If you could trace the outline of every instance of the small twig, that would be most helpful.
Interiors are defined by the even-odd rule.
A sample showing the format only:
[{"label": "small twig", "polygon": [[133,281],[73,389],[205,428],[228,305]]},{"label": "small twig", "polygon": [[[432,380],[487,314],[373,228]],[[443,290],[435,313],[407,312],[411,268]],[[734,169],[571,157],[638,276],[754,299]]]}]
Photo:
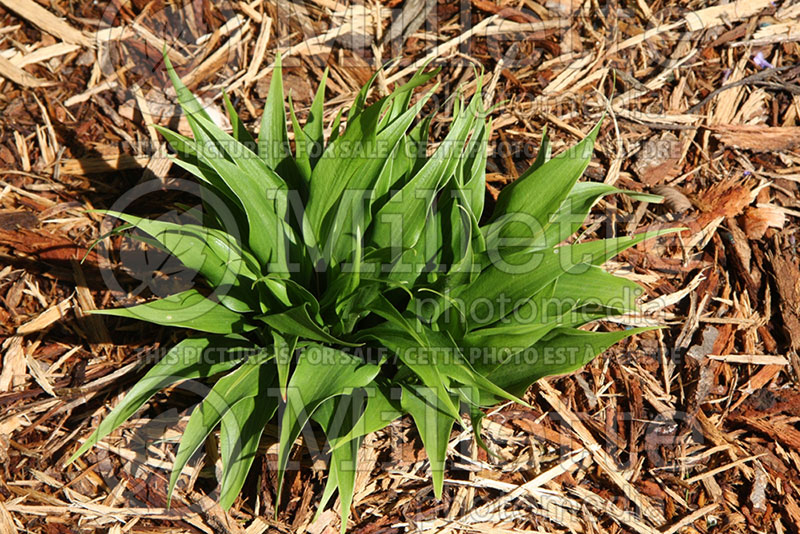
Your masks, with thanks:
[{"label": "small twig", "polygon": [[695,113],[717,95],[726,90],[744,85],[767,78],[774,73],[782,72],[794,68],[798,68],[798,65],[793,65],[771,68],[746,77],[739,80],[723,86],[713,91],[700,102],[690,108],[686,113],[691,114]]}]

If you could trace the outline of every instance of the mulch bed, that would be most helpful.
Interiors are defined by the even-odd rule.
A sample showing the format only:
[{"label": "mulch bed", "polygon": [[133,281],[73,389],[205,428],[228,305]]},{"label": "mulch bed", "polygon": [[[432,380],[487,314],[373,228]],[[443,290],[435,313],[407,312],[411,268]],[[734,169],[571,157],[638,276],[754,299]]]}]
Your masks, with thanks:
[{"label": "mulch bed", "polygon": [[[196,397],[180,386],[159,394],[133,419],[72,465],[63,464],[144,369],[148,355],[179,340],[183,333],[111,318],[100,320],[89,311],[135,300],[145,290],[158,295],[181,283],[180,276],[137,248],[110,254],[91,245],[102,236],[101,216],[86,209],[111,207],[138,185],[160,179],[167,189],[137,199],[132,209],[157,216],[187,196],[168,185],[184,175],[170,164],[152,122],[185,131],[160,60],[165,43],[179,73],[215,114],[225,114],[219,92],[225,87],[249,127],[256,129],[277,53],[284,54],[284,81],[303,120],[325,65],[330,69],[326,124],[386,60],[398,59],[378,77],[376,92],[403,81],[427,60],[442,67],[437,95],[444,112],[433,125],[433,139],[442,139],[456,90],[472,95],[481,76],[494,121],[486,194],[492,198],[530,163],[547,126],[556,152],[577,141],[607,112],[586,179],[664,196],[663,204],[647,204],[615,195],[596,205],[580,239],[675,227],[688,228],[677,237],[657,239],[625,252],[605,267],[639,282],[645,289],[642,313],[601,324],[597,328],[667,325],[621,343],[575,374],[539,382],[526,395],[534,409],[506,404],[489,413],[483,435],[497,459],[475,447],[467,430],[453,432],[443,500],[434,499],[419,441],[403,419],[366,440],[349,529],[362,533],[419,531],[641,533],[800,532],[800,267],[796,236],[800,214],[800,6],[791,1],[743,0],[717,5],[701,0],[650,3],[561,0],[386,1],[353,5],[337,0],[222,2],[0,0],[0,514],[2,533],[338,532],[339,516],[331,509],[312,522],[324,478],[321,461],[298,448],[283,496],[275,495],[275,428],[269,431],[244,492],[228,512],[215,505],[215,456],[211,445],[189,467],[169,508],[164,488],[182,426]],[[125,252],[144,260],[140,270],[120,267]],[[113,235],[102,241],[115,251],[124,241]]]}]

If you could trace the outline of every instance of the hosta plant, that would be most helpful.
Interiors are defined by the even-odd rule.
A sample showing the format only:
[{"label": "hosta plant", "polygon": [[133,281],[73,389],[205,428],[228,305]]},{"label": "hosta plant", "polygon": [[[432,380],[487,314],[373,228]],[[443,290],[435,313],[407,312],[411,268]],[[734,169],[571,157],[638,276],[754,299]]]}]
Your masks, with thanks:
[{"label": "hosta plant", "polygon": [[179,223],[107,211],[149,244],[174,255],[203,282],[194,288],[138,305],[98,312],[197,331],[175,346],[134,385],[74,455],[80,455],[123,423],[157,392],[187,378],[203,381],[211,389],[191,413],[176,454],[168,488],[171,495],[182,469],[211,434],[219,428],[219,503],[229,508],[243,487],[265,426],[275,419],[279,433],[277,468],[281,480],[297,437],[325,435],[324,451],[331,458],[320,510],[338,490],[344,526],[353,496],[358,448],[364,436],[410,414],[427,454],[435,495],[441,496],[447,444],[453,425],[472,424],[479,446],[482,409],[508,399],[518,403],[528,387],[542,377],[574,371],[614,343],[640,330],[594,331],[579,328],[592,321],[633,311],[641,288],[632,282],[606,273],[600,266],[615,254],[642,241],[645,235],[564,243],[580,228],[592,205],[604,195],[620,192],[610,185],[578,181],[590,160],[598,126],[581,143],[552,158],[546,134],[533,165],[502,191],[492,208],[485,211],[485,171],[491,122],[482,106],[481,85],[467,102],[455,97],[446,135],[435,144],[428,139],[433,114],[424,113],[436,86],[421,94],[414,90],[431,84],[437,71],[421,71],[387,96],[370,95],[371,82],[362,87],[348,111],[323,124],[324,76],[302,127],[289,100],[287,117],[278,58],[256,141],[223,94],[233,132],[221,129],[181,82],[164,58],[193,135],[189,137],[159,127],[176,153],[175,162],[203,185],[204,210],[189,209]]}]

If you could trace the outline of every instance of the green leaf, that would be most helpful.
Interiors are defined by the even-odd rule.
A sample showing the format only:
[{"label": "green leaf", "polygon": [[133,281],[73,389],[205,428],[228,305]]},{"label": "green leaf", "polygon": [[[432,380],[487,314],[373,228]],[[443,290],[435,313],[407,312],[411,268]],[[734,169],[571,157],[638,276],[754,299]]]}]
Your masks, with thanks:
[{"label": "green leaf", "polygon": [[284,97],[282,79],[281,57],[279,53],[276,57],[268,94],[262,116],[258,140],[258,152],[269,168],[276,172],[290,155],[288,135],[286,125],[286,118],[284,106]]},{"label": "green leaf", "polygon": [[477,405],[480,399],[477,399],[477,402],[470,403],[470,418],[473,429],[473,433],[475,441],[481,449],[482,449],[489,455],[498,459],[503,459],[497,454],[490,450],[483,439],[481,434],[482,430],[482,423],[485,415]]},{"label": "green leaf", "polygon": [[289,382],[287,399],[280,424],[280,438],[278,459],[279,493],[282,486],[283,477],[291,446],[297,438],[308,419],[324,401],[333,397],[350,393],[355,388],[365,387],[373,380],[380,370],[378,365],[368,364],[353,356],[332,348],[310,343],[299,356],[297,366]]},{"label": "green leaf", "polygon": [[328,140],[328,144],[326,148],[334,144],[341,134],[341,130],[340,126],[343,113],[343,109],[341,108],[337,114],[331,122],[331,133]]},{"label": "green leaf", "polygon": [[440,406],[438,394],[430,389],[422,386],[409,385],[403,387],[401,403],[404,410],[411,414],[419,433],[430,462],[433,482],[434,494],[437,499],[441,498],[443,489],[444,475],[444,467],[450,434],[455,420],[446,409]]},{"label": "green leaf", "polygon": [[272,335],[275,349],[277,370],[279,387],[282,400],[286,401],[287,395],[287,388],[291,366],[297,343],[297,336],[291,337],[291,341],[287,342],[278,330],[273,330]]},{"label": "green leaf", "polygon": [[458,419],[460,415],[448,392],[450,384],[448,378],[440,373],[435,351],[430,345],[420,346],[413,337],[407,334],[402,327],[398,327],[389,322],[362,332],[362,338],[373,338],[392,351],[403,364],[418,377],[427,388],[436,393],[442,410],[446,411],[453,419]]},{"label": "green leaf", "polygon": [[242,315],[231,310],[214,301],[207,298],[195,289],[191,289],[162,299],[124,308],[96,310],[91,313],[137,319],[165,326],[189,328],[203,332],[218,334],[240,333],[251,330],[256,327],[248,323]]},{"label": "green leaf", "polygon": [[329,253],[323,253],[323,258],[327,261],[344,259],[353,247],[354,229],[367,229],[371,215],[365,204],[371,205],[376,199],[375,194],[383,189],[375,182],[380,178],[389,155],[404,135],[415,117],[433,93],[430,92],[377,135],[376,131],[379,114],[386,100],[398,96],[394,94],[370,106],[347,126],[345,133],[330,144],[312,172],[309,201],[306,212],[309,230],[305,238],[308,243],[322,243],[332,247]]},{"label": "green leaf", "polygon": [[313,142],[301,128],[297,119],[291,97],[289,100],[289,105],[290,113],[295,139],[295,157],[294,161],[303,183],[303,190],[306,190],[310,181],[312,169],[309,150],[313,149]]},{"label": "green leaf", "polygon": [[532,173],[546,163],[551,159],[551,153],[552,149],[547,130],[547,127],[545,126],[542,133],[542,140],[538,150],[536,158],[534,162],[526,172],[527,173]]},{"label": "green leaf", "polygon": [[225,203],[231,213],[236,217],[237,223],[244,221],[244,209],[235,194],[214,169],[198,156],[202,151],[194,140],[171,131],[158,125],[152,125],[163,136],[178,154],[178,158],[172,158],[173,163],[182,168],[212,188]]},{"label": "green leaf", "polygon": [[158,391],[186,380],[210,377],[219,373],[229,370],[240,363],[243,355],[252,349],[252,344],[245,339],[237,336],[228,336],[224,337],[212,336],[208,337],[185,339],[168,351],[125,395],[122,400],[103,420],[94,432],[70,458],[67,463],[71,463],[94,445],[107,436],[124,422],[140,408]]},{"label": "green leaf", "polygon": [[[231,101],[227,93],[223,89],[223,97],[226,108],[232,127],[233,135],[234,139],[249,149],[255,154],[257,150],[257,145],[255,140],[242,122]],[[245,157],[250,156],[247,153]]]},{"label": "green leaf", "polygon": [[197,153],[201,161],[205,159],[211,166],[229,164],[222,169],[237,168],[265,190],[273,192],[278,199],[285,199],[287,186],[282,176],[259,159],[251,156],[251,152],[248,147],[220,128],[217,124],[202,116],[189,118],[189,121],[197,126],[200,131],[204,132],[204,141],[196,146],[204,151]]},{"label": "green leaf", "polygon": [[647,239],[675,231],[671,229],[666,231],[643,233],[635,236],[593,241],[537,251],[512,253],[505,258],[499,258],[478,276],[476,280],[454,295],[462,302],[466,310],[474,309],[476,302],[487,302],[489,308],[483,319],[484,324],[490,324],[501,317],[502,302],[520,304],[522,300],[531,297],[565,272],[571,271],[579,264],[601,264],[620,252]]},{"label": "green leaf", "polygon": [[[523,400],[501,388],[474,369],[461,352],[462,348],[454,343],[452,339],[448,339],[447,334],[436,332],[428,332],[427,336],[431,341],[430,352],[425,355],[437,369],[440,374],[460,384],[477,390],[489,392],[501,398],[526,405]],[[457,391],[460,387],[454,387],[453,391]]]},{"label": "green leaf", "polygon": [[480,271],[480,266],[476,264],[472,247],[473,239],[472,232],[478,228],[477,221],[472,214],[468,202],[460,188],[447,188],[442,194],[450,197],[439,210],[441,221],[438,225],[441,229],[441,241],[439,258],[440,270],[447,274],[440,276],[436,287],[439,291],[448,292],[471,282]]},{"label": "green leaf", "polygon": [[[550,285],[515,307],[509,305],[504,316],[497,322],[482,328],[476,328],[464,336],[465,351],[474,356],[469,359],[477,369],[491,368],[496,358],[513,355],[531,346],[557,326],[582,324],[600,317],[633,311],[636,307],[636,300],[642,293],[641,287],[636,283],[610,274],[595,266],[579,265],[575,270],[561,275]],[[587,306],[605,311],[598,316],[588,310]],[[476,327],[481,325],[473,323]]]},{"label": "green leaf", "polygon": [[[660,197],[634,192],[621,190],[613,186],[601,183],[587,182],[577,182],[557,210],[549,216],[549,221],[541,228],[535,226],[529,236],[522,237],[518,236],[519,241],[504,237],[505,227],[509,224],[515,224],[512,219],[507,220],[501,219],[487,226],[483,230],[489,248],[503,248],[503,238],[517,244],[516,249],[536,250],[554,246],[564,241],[575,233],[582,225],[594,204],[601,198],[610,194],[623,193],[638,200],[649,202],[658,201]],[[505,249],[513,250],[513,246]]]},{"label": "green leaf", "polygon": [[358,451],[361,441],[360,437],[343,441],[341,437],[351,432],[363,409],[364,397],[360,393],[335,397],[322,403],[314,413],[313,418],[319,423],[330,442],[339,441],[340,446],[330,451],[329,474],[317,514],[326,504],[330,498],[334,489],[338,489],[340,498],[341,534],[345,533],[355,487]]},{"label": "green leaf", "polygon": [[[576,329],[558,328],[552,334],[518,355],[509,359],[486,376],[488,379],[504,389],[520,395],[524,393],[530,385],[543,377],[573,372],[588,363],[597,355],[615,343],[629,336],[653,329],[651,328],[637,328],[613,332],[589,332]],[[495,399],[491,399],[487,402],[492,403]]]},{"label": "green leaf", "polygon": [[239,158],[233,163],[221,154],[215,142],[232,151],[235,141],[211,122],[199,117],[194,121],[199,129],[218,130],[214,133],[216,141],[207,141],[198,151],[200,160],[215,171],[218,177],[234,195],[243,208],[250,231],[248,236],[249,244],[254,254],[262,264],[273,264],[272,271],[283,274],[289,274],[287,249],[292,242],[296,242],[293,231],[276,210],[281,208],[285,209],[286,197],[286,186],[278,176],[255,157]]},{"label": "green leaf", "polygon": [[391,179],[381,176],[375,186],[375,201],[374,206],[379,207],[386,203],[393,189],[397,190],[407,184],[409,179],[418,173],[428,160],[427,153],[428,139],[432,115],[428,115],[411,128],[407,136],[403,136],[397,147],[397,152],[391,158]]},{"label": "green leaf", "polygon": [[367,395],[366,404],[360,418],[354,423],[352,427],[346,434],[332,439],[330,445],[333,450],[355,439],[383,429],[404,414],[400,405],[400,390],[398,386],[393,388],[390,382],[386,380],[381,380],[379,376],[372,384],[364,388]]},{"label": "green leaf", "polygon": [[409,249],[415,246],[425,227],[425,222],[437,192],[443,188],[451,178],[461,157],[468,136],[472,129],[478,114],[480,95],[476,94],[469,107],[454,120],[446,137],[433,155],[413,178],[377,212],[370,236],[370,242],[378,248],[389,247]]},{"label": "green leaf", "polygon": [[274,368],[265,364],[268,358],[266,353],[262,352],[249,358],[237,369],[218,380],[199,405],[193,410],[182,436],[175,458],[168,486],[167,501],[169,502],[176,483],[183,469],[197,450],[222,419],[225,414],[240,402],[270,388],[275,377]]},{"label": "green leaf", "polygon": [[561,154],[537,167],[532,167],[511,184],[503,189],[497,200],[491,222],[502,223],[501,237],[510,239],[515,238],[530,238],[532,226],[534,235],[545,228],[549,223],[549,216],[559,208],[590,162],[594,145],[600,126],[599,122],[586,138],[577,145],[568,149]]},{"label": "green leaf", "polygon": [[409,336],[421,347],[429,346],[428,340],[424,339],[424,335],[418,321],[414,321],[404,317],[384,295],[379,295],[372,304],[372,308],[373,312],[382,317],[388,322],[401,329]]},{"label": "green leaf", "polygon": [[220,444],[223,469],[219,501],[221,507],[226,510],[231,506],[240,492],[257,452],[261,436],[267,423],[271,420],[277,410],[278,400],[271,388],[259,390],[255,396],[243,399],[232,407],[222,418],[220,426]]},{"label": "green leaf", "polygon": [[383,129],[404,114],[410,106],[413,90],[426,84],[438,75],[441,70],[440,66],[425,73],[428,63],[424,63],[407,83],[393,90],[393,94],[397,96],[391,101],[391,105],[389,109],[384,115],[381,121],[380,129]]},{"label": "green leaf", "polygon": [[173,66],[166,53],[164,53],[163,57],[166,69],[174,87],[181,106],[188,116],[201,117],[211,120],[210,117],[203,106],[194,96],[185,85],[175,71]]},{"label": "green leaf", "polygon": [[269,315],[259,316],[258,319],[262,321],[277,331],[283,334],[296,336],[317,341],[341,345],[351,347],[359,346],[358,345],[338,339],[327,332],[313,320],[309,316],[307,303],[302,305],[294,307],[284,312]]},{"label": "green leaf", "polygon": [[242,279],[252,281],[257,277],[248,265],[255,265],[255,260],[241,247],[234,237],[223,231],[192,224],[178,224],[166,221],[146,219],[108,210],[99,211],[128,223],[156,239],[162,248],[176,257],[188,268],[202,274],[215,289],[215,294],[224,305],[234,311],[242,313],[255,309],[256,303]]},{"label": "green leaf", "polygon": [[303,130],[311,144],[310,149],[310,160],[312,169],[321,156],[324,148],[323,119],[324,110],[323,108],[328,68],[326,67],[322,77],[310,109],[306,123]]},{"label": "green leaf", "polygon": [[470,216],[474,220],[476,233],[478,229],[477,223],[483,211],[486,192],[486,187],[485,175],[489,136],[492,129],[491,118],[486,124],[481,121],[476,122],[476,127],[465,151],[465,157],[459,167],[457,175],[459,186],[456,190],[464,205],[468,208]]},{"label": "green leaf", "polygon": [[[350,124],[354,123],[358,117],[364,113],[366,101],[370,90],[380,71],[375,71],[366,84],[364,84],[357,94],[347,116],[347,127],[349,128]],[[380,111],[380,107],[373,111]]]}]

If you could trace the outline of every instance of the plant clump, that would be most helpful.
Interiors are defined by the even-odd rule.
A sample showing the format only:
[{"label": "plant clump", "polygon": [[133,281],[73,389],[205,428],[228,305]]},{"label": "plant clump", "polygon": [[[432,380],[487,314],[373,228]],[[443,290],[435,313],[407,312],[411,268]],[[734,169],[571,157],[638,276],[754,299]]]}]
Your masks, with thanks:
[{"label": "plant clump", "polygon": [[564,244],[580,227],[596,200],[620,190],[602,183],[578,182],[589,162],[599,125],[581,143],[552,158],[546,134],[533,165],[501,192],[492,210],[485,214],[485,171],[491,124],[483,107],[480,84],[470,100],[455,99],[449,130],[433,151],[428,151],[431,116],[423,113],[436,87],[414,99],[414,90],[432,81],[438,71],[419,71],[405,84],[368,105],[369,82],[360,90],[345,117],[340,112],[326,130],[323,120],[324,77],[302,128],[288,100],[293,144],[288,135],[280,63],[277,59],[257,141],[245,127],[224,95],[233,133],[221,129],[182,83],[164,57],[193,137],[158,127],[175,151],[175,163],[196,177],[203,190],[203,210],[188,210],[180,223],[106,211],[143,240],[171,254],[202,278],[203,284],[167,297],[102,313],[197,331],[170,349],[127,393],[72,458],[77,457],[118,427],[158,391],[189,378],[204,381],[210,389],[191,414],[177,451],[169,484],[170,495],[184,466],[217,427],[222,468],[218,502],[229,508],[240,493],[266,425],[275,418],[279,429],[278,471],[281,481],[293,444],[309,423],[325,435],[330,462],[320,510],[338,490],[344,529],[354,490],[358,449],[363,437],[410,413],[429,458],[435,496],[441,496],[447,444],[453,425],[462,425],[462,411],[469,416],[479,445],[482,409],[506,400],[519,402],[529,386],[542,377],[574,371],[613,344],[641,329],[605,332],[580,329],[586,323],[635,310],[640,288],[633,282],[607,273],[599,266],[619,252],[644,240],[644,235]]}]

